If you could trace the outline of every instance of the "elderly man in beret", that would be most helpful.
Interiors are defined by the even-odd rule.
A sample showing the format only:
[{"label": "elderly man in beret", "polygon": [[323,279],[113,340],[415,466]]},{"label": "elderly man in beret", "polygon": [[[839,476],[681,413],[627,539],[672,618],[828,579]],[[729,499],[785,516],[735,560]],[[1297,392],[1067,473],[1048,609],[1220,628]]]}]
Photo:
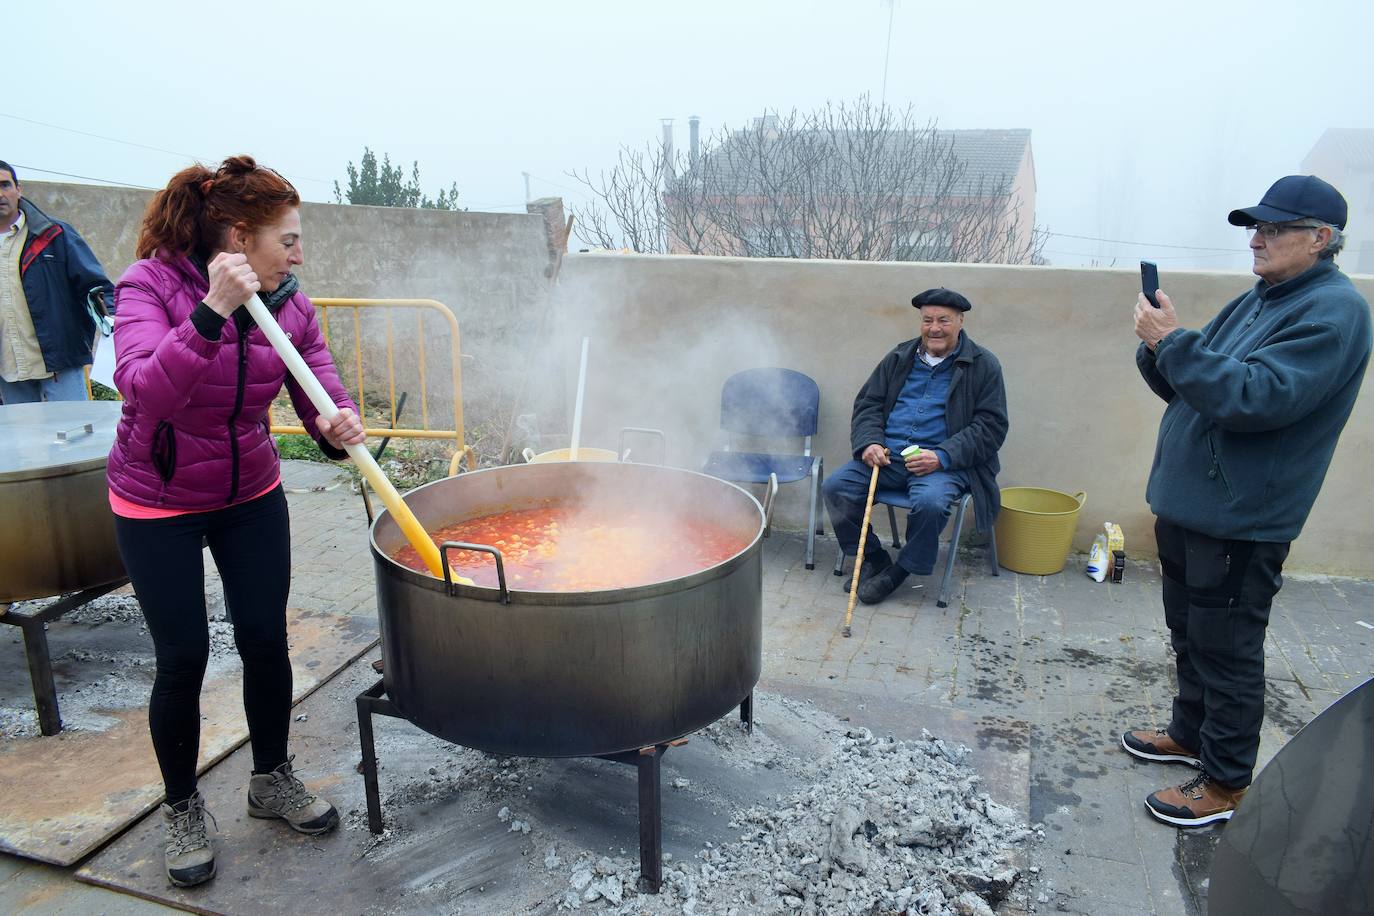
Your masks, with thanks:
[{"label": "elderly man in beret", "polygon": [[[920,293],[911,300],[921,317],[921,335],[898,345],[881,360],[855,399],[851,425],[852,459],[824,481],[823,495],[836,537],[844,554],[855,556],[872,467],[880,467],[878,488],[906,492],[909,502],[905,544],[894,562],[871,528],[862,533],[866,540],[857,599],[874,605],[891,595],[911,575],[930,575],[937,558],[939,537],[954,501],[965,492],[973,492],[977,530],[989,531],[1001,506],[996,478],[1000,466],[997,455],[1009,429],[1002,369],[994,354],[976,344],[963,330],[965,313],[972,308],[967,298],[953,290],[938,288]],[[920,449],[904,459],[899,457],[913,445]]]},{"label": "elderly man in beret", "polygon": [[1146,797],[1148,813],[1169,824],[1194,828],[1230,818],[1249,786],[1257,759],[1264,708],[1265,635],[1273,598],[1281,587],[1283,564],[1314,503],[1362,384],[1372,349],[1369,305],[1335,264],[1347,218],[1347,202],[1333,186],[1314,176],[1294,176],[1275,182],[1257,206],[1231,211],[1228,222],[1248,229],[1256,284],[1228,303],[1199,330],[1183,328],[1169,295],[1159,291],[1157,309],[1139,294],[1134,309],[1138,369],[1147,385],[1166,403],[1145,495],[1155,515],[1165,620],[1176,656],[1177,690],[1165,728],[1136,728],[1121,735],[1121,746],[1136,758],[1198,767],[1194,777]]}]

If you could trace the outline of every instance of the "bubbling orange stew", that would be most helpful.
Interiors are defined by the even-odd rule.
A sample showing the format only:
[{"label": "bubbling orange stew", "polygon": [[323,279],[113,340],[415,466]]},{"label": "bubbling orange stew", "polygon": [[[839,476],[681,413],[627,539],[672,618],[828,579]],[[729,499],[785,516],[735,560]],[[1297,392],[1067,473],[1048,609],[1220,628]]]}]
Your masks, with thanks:
[{"label": "bubbling orange stew", "polygon": [[[493,546],[502,552],[508,587],[515,590],[548,591],[591,591],[634,587],[682,577],[716,565],[744,550],[751,540],[710,521],[651,509],[555,507],[508,511],[475,518],[429,532],[436,544],[453,541]],[[490,554],[449,549],[447,557],[456,572],[483,586],[497,586],[496,562]],[[414,547],[408,544],[392,555],[397,562],[419,572],[428,572]]]}]

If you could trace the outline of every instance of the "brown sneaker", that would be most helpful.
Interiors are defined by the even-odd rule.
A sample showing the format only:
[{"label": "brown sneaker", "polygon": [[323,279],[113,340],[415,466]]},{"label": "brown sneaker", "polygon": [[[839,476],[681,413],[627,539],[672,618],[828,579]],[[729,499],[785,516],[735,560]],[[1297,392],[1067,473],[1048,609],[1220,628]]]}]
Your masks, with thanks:
[{"label": "brown sneaker", "polygon": [[1245,788],[1233,790],[1217,783],[1204,771],[1185,784],[1153,793],[1147,797],[1145,803],[1150,813],[1161,821],[1178,826],[1195,827],[1230,819],[1246,792]]},{"label": "brown sneaker", "polygon": [[1124,733],[1121,737],[1121,746],[1130,754],[1141,759],[1158,762],[1181,762],[1201,769],[1201,762],[1197,753],[1184,748],[1172,739],[1165,730],[1136,729]]}]

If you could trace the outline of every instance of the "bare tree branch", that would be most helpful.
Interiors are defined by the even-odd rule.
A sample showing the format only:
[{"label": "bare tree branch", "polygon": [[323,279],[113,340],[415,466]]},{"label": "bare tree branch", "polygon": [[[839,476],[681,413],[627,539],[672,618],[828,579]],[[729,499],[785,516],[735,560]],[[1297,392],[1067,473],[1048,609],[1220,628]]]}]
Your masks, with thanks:
[{"label": "bare tree branch", "polygon": [[911,108],[895,111],[863,97],[851,103],[829,103],[813,112],[768,112],[747,129],[725,130],[706,138],[696,159],[680,153],[668,164],[661,147],[650,143],[642,149],[622,148],[615,166],[593,178],[587,173],[569,173],[592,191],[597,201],[579,214],[578,236],[584,243],[639,252],[669,252],[769,257],[1036,263],[1042,258],[1044,231],[1024,229],[1012,175],[971,175],[969,163],[959,155],[955,133],[938,131],[935,121],[920,123]]}]

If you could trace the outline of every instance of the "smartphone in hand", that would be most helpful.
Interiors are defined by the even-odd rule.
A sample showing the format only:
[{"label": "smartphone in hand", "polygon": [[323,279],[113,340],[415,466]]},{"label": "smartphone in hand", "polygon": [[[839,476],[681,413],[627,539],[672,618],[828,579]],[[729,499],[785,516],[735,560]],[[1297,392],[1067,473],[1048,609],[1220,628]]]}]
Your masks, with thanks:
[{"label": "smartphone in hand", "polygon": [[1160,308],[1157,296],[1159,287],[1157,266],[1154,262],[1142,260],[1140,264],[1142,292],[1153,307]]}]

